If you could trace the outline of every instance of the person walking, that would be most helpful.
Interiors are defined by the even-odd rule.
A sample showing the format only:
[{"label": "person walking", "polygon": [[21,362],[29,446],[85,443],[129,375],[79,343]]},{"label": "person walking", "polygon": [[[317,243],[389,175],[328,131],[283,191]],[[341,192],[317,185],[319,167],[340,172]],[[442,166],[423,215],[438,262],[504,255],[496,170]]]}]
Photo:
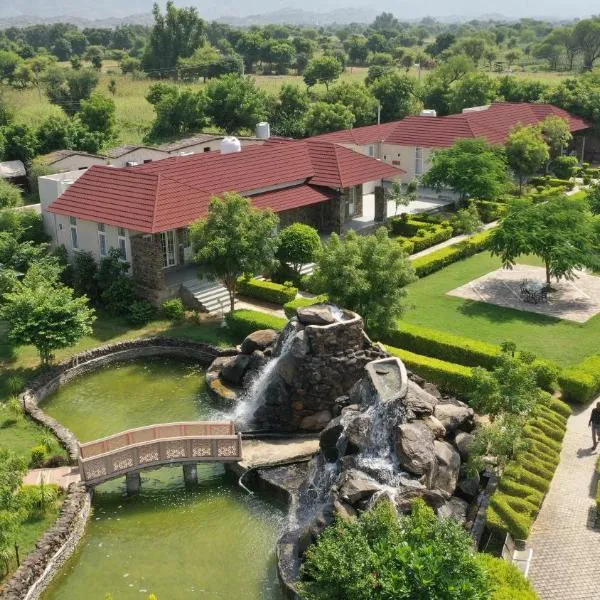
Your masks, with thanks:
[{"label": "person walking", "polygon": [[595,450],[598,444],[598,439],[600,436],[600,402],[597,403],[594,409],[593,407],[588,425],[592,427],[593,450]]}]

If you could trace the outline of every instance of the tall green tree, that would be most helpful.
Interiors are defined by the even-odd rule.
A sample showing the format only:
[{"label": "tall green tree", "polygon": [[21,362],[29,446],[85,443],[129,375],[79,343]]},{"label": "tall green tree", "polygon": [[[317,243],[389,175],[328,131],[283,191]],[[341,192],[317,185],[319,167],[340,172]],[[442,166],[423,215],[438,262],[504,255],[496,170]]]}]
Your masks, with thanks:
[{"label": "tall green tree", "polygon": [[300,270],[303,264],[310,263],[314,261],[321,246],[321,241],[317,230],[310,226],[302,223],[295,223],[281,230],[278,237],[278,247],[276,255],[278,260],[290,266],[297,276],[300,277]]},{"label": "tall green tree", "polygon": [[98,134],[100,137],[102,146],[109,144],[116,139],[116,108],[113,100],[99,93],[93,93],[89,99],[81,101],[81,108],[77,117],[82,124],[91,132]]},{"label": "tall green tree", "polygon": [[511,169],[519,179],[519,193],[522,193],[522,189],[525,179],[539,172],[547,163],[550,157],[548,146],[543,138],[539,128],[530,126],[525,127],[517,125],[509,135],[505,145],[505,149],[508,163]]},{"label": "tall green tree", "polygon": [[600,18],[596,18],[590,19],[585,19],[578,22],[575,26],[573,33],[574,40],[577,47],[583,55],[584,68],[587,70],[592,70],[595,62],[600,56]]},{"label": "tall green tree", "polygon": [[556,158],[562,154],[572,140],[572,135],[569,126],[568,121],[564,118],[552,115],[543,120],[540,124],[540,130],[543,137],[549,148],[550,158]]},{"label": "tall green tree", "polygon": [[349,108],[339,103],[331,104],[327,102],[316,102],[311,104],[303,120],[304,128],[307,134],[312,136],[351,128],[354,122],[355,117]]},{"label": "tall green tree", "polygon": [[448,102],[450,113],[460,113],[465,108],[487,105],[496,100],[498,87],[497,80],[484,73],[468,73],[453,85],[448,94]]},{"label": "tall green tree", "polygon": [[364,84],[356,82],[349,82],[343,81],[328,90],[324,97],[325,101],[334,104],[338,103],[347,107],[354,114],[354,127],[360,127],[373,124],[377,121],[377,113],[378,101]]},{"label": "tall green tree", "polygon": [[198,132],[208,125],[207,98],[204,90],[181,89],[172,85],[172,92],[165,92],[154,105],[156,116],[151,128],[146,138],[151,141]]},{"label": "tall green tree", "polygon": [[237,133],[241,130],[253,130],[256,124],[267,117],[267,97],[264,91],[258,88],[254,80],[234,74],[230,74],[210,82],[206,88],[207,103],[206,111],[216,126],[221,128],[230,134]]},{"label": "tall green tree", "polygon": [[322,56],[311,60],[304,70],[303,77],[306,84],[309,88],[319,83],[324,84],[328,90],[330,84],[340,77],[343,71],[343,67],[337,58],[330,56]]},{"label": "tall green tree", "polygon": [[99,75],[94,69],[85,69],[77,70],[55,67],[47,70],[43,77],[43,81],[49,101],[59,106],[69,115],[73,115],[79,111],[81,101],[90,97],[99,80]]},{"label": "tall green tree", "polygon": [[91,333],[91,326],[95,319],[94,311],[88,307],[88,300],[85,296],[75,297],[72,289],[62,285],[58,280],[59,271],[47,269],[49,265],[36,263],[29,270],[17,288],[4,296],[5,303],[0,310],[0,315],[8,324],[8,338],[20,345],[32,344],[38,351],[42,364],[48,364],[55,350],[71,346],[82,337]]},{"label": "tall green tree", "polygon": [[385,501],[378,503],[372,510],[364,512],[356,519],[345,521],[340,519],[326,529],[315,544],[308,549],[302,570],[301,593],[306,600],[337,600],[342,598],[356,600],[485,600],[490,599],[490,585],[486,572],[477,562],[470,537],[458,522],[452,519],[440,519],[421,499],[413,504],[411,514],[398,517],[392,505]]},{"label": "tall green tree", "polygon": [[175,71],[178,59],[190,57],[205,41],[205,23],[199,16],[196,7],[177,8],[172,0],[167,0],[165,12],[163,15],[157,2],[153,7],[154,24],[142,58],[142,67],[151,77],[163,78],[175,75]]},{"label": "tall green tree", "polygon": [[580,200],[558,195],[543,203],[535,204],[526,200],[518,200],[511,203],[508,214],[494,231],[490,239],[490,249],[493,255],[499,256],[506,268],[512,268],[519,256],[533,254],[541,258],[545,264],[547,285],[550,285],[552,276],[557,279],[572,279],[576,277],[575,270],[588,267],[593,268],[598,266],[597,232],[595,228],[595,221],[584,198]]},{"label": "tall green tree", "polygon": [[191,228],[191,235],[196,253],[195,258],[202,271],[221,282],[228,289],[230,301],[230,310],[234,310],[238,279],[244,275],[253,275],[261,272],[272,264],[277,246],[277,238],[275,232],[279,217],[270,211],[263,211],[253,208],[250,200],[235,193],[227,193],[221,198],[213,198],[210,204],[207,218],[194,223]]},{"label": "tall green tree", "polygon": [[433,153],[431,167],[424,175],[422,179],[423,184],[437,189],[448,187],[459,193],[462,199],[468,196],[475,198],[494,199],[507,190],[509,179],[505,157],[501,149],[490,145],[483,139],[465,139],[456,141],[450,148],[439,150]]},{"label": "tall green tree", "polygon": [[419,104],[416,94],[416,86],[414,78],[395,72],[390,72],[383,75],[374,81],[370,88],[372,93],[379,102],[381,106],[381,122],[387,122],[402,119],[411,114],[418,112]]},{"label": "tall green tree", "polygon": [[387,231],[383,226],[373,235],[364,236],[352,231],[343,237],[333,234],[329,242],[325,244],[317,259],[313,280],[316,288],[327,294],[332,302],[356,312],[362,316],[366,326],[373,331],[382,332],[394,324],[404,311],[405,286],[415,280],[414,269],[398,243],[388,237]]},{"label": "tall green tree", "polygon": [[300,138],[305,137],[305,133],[304,119],[311,102],[307,91],[299,86],[291,84],[283,84],[281,88],[274,108],[271,112],[271,118],[273,131],[278,135],[296,138]]}]

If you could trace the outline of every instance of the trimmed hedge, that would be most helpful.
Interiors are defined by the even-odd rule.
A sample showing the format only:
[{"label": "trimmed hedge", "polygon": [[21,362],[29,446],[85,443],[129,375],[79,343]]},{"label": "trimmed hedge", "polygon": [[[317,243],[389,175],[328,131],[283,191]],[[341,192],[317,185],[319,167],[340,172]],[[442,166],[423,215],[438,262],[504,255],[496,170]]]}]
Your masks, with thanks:
[{"label": "trimmed hedge", "polygon": [[396,216],[389,219],[389,225],[392,236],[413,237],[420,231],[424,231],[431,228],[431,224],[425,221],[413,218],[408,218],[401,216]]},{"label": "trimmed hedge", "polygon": [[282,305],[294,299],[298,292],[298,288],[263,280],[244,278],[240,278],[238,282],[238,294],[276,304]]},{"label": "trimmed hedge", "polygon": [[468,240],[439,250],[425,256],[415,259],[412,263],[418,277],[423,277],[440,270],[446,266],[453,263],[483,251],[487,248],[487,244],[491,233],[489,230],[473,236]]},{"label": "trimmed hedge", "polygon": [[504,203],[485,200],[473,200],[474,203],[477,209],[481,220],[485,223],[493,222],[500,219],[508,213],[508,206]]},{"label": "trimmed hedge", "polygon": [[559,383],[563,393],[563,397],[570,402],[581,403],[585,403],[596,397],[600,392],[600,355],[594,355],[585,359],[575,367],[568,368],[563,370],[559,377]]},{"label": "trimmed hedge", "polygon": [[400,322],[400,329],[387,331],[381,338],[384,343],[418,354],[432,357],[449,362],[471,367],[480,366],[490,369],[495,365],[501,352],[500,348],[494,345],[464,337],[453,335],[404,322]]},{"label": "trimmed hedge", "polygon": [[389,353],[399,358],[405,363],[406,367],[429,381],[433,382],[443,390],[453,394],[462,395],[466,395],[471,388],[471,384],[472,372],[470,368],[465,366],[414,353],[387,345],[386,348]]},{"label": "trimmed hedge", "polygon": [[418,220],[412,218],[396,217],[390,220],[390,230],[395,239],[408,254],[421,251],[451,238],[455,232],[449,222],[443,222],[439,224]]},{"label": "trimmed hedge", "polygon": [[504,537],[508,531],[515,539],[526,539],[542,504],[544,497],[548,490],[560,458],[560,450],[566,429],[567,418],[571,412],[569,406],[555,399],[546,406],[539,407],[527,422],[523,430],[524,434],[523,439],[528,442],[528,449],[518,454],[507,466],[496,491],[492,496],[487,514],[487,525]]},{"label": "trimmed hedge", "polygon": [[541,600],[530,583],[521,572],[518,567],[510,562],[488,554],[478,552],[475,556],[475,561],[481,565],[488,575],[491,585],[491,595],[488,600]]},{"label": "trimmed hedge", "polygon": [[280,330],[284,328],[287,323],[287,319],[252,310],[238,309],[226,315],[225,320],[228,327],[236,339],[242,340],[248,335],[254,331],[262,329],[271,329]]},{"label": "trimmed hedge", "polygon": [[310,306],[316,304],[327,303],[328,297],[325,293],[311,298],[301,297],[296,298],[292,301],[288,302],[283,306],[286,317],[290,319],[296,315],[298,309]]}]

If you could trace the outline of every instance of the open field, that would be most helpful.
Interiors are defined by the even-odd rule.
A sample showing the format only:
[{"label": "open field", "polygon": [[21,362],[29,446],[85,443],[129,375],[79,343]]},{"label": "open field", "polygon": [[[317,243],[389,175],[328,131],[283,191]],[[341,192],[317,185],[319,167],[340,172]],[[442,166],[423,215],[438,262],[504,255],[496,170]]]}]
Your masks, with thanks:
[{"label": "open field", "polygon": [[[153,108],[145,99],[146,90],[154,81],[149,79],[135,80],[129,75],[122,75],[115,61],[105,61],[98,88],[100,92],[109,95],[107,87],[112,78],[117,82],[117,89],[114,99],[116,106],[118,125],[120,136],[119,143],[141,143],[154,118]],[[17,120],[36,126],[49,116],[60,114],[60,109],[50,104],[44,94],[33,88],[21,91],[3,86],[4,96],[14,106]],[[255,79],[260,87],[271,94],[276,94],[284,83],[303,84],[303,77],[298,75],[268,76],[256,75]],[[571,73],[534,72],[514,71],[512,75],[529,79],[541,80],[547,83],[557,83]],[[366,67],[353,67],[347,69],[339,79],[345,81],[363,81],[368,71]],[[181,86],[200,89],[204,83],[191,84],[187,83]],[[417,69],[410,69],[409,74],[415,78],[419,77]],[[315,86],[315,90],[324,90],[324,86]],[[422,71],[421,78],[426,76],[428,72]],[[498,77],[506,74],[499,72]]]},{"label": "open field", "polygon": [[[583,324],[538,314],[446,295],[450,291],[499,268],[501,262],[486,252],[453,264],[408,286],[407,309],[403,319],[408,322],[495,344],[508,340],[516,342],[518,347],[554,361],[563,366],[572,366],[588,356],[598,352],[598,341],[600,337],[600,314]],[[537,266],[542,264],[536,259],[527,257],[518,262]]]}]

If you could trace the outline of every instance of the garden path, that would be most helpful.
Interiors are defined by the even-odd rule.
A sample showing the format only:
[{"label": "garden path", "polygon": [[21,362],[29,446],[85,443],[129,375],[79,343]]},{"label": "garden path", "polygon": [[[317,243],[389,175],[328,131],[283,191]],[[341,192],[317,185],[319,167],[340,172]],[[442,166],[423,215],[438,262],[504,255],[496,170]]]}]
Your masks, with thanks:
[{"label": "garden path", "polygon": [[600,596],[600,529],[596,529],[596,515],[595,496],[597,481],[595,466],[600,450],[592,451],[591,431],[587,426],[595,401],[587,407],[576,409],[569,420],[561,454],[561,460],[529,540],[529,545],[534,549],[530,577],[542,600],[597,600]]},{"label": "garden path", "polygon": [[24,484],[29,485],[39,485],[43,482],[45,484],[55,484],[66,490],[71,483],[80,481],[79,468],[72,466],[64,466],[62,467],[34,469],[30,470],[24,477]]}]

